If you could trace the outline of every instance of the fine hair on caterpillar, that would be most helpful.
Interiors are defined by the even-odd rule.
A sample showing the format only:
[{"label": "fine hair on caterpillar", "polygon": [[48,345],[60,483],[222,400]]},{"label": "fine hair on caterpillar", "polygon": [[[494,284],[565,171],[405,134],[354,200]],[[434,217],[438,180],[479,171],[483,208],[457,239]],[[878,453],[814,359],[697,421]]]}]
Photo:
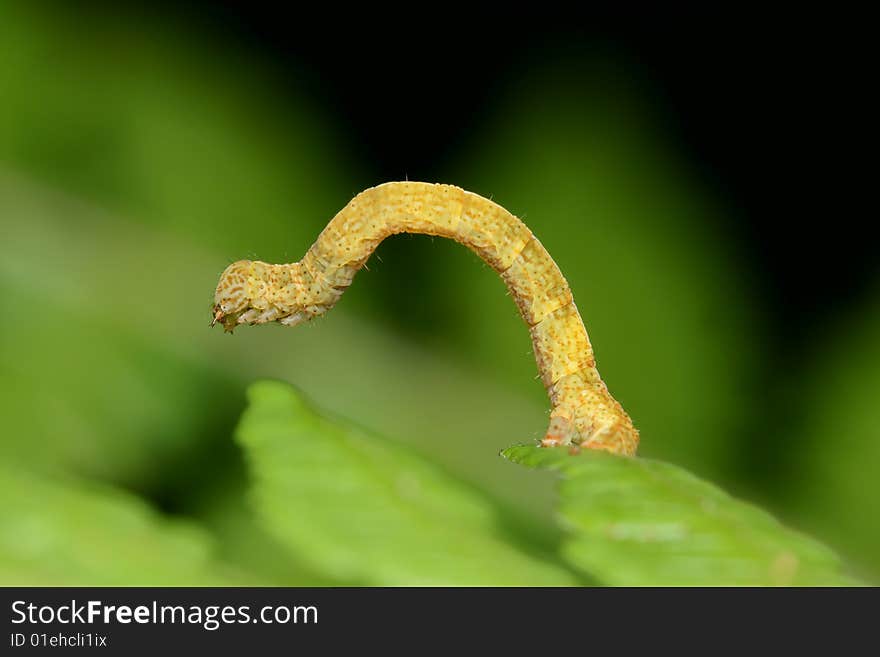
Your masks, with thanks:
[{"label": "fine hair on caterpillar", "polygon": [[608,391],[597,370],[591,344],[567,283],[553,259],[523,222],[496,203],[455,186],[408,181],[387,183],[362,191],[331,220],[299,263],[279,264],[242,260],[229,265],[221,276],[215,292],[212,324],[219,323],[230,333],[237,325],[276,322],[292,327],[325,313],[336,303],[381,241],[392,234],[417,233],[451,238],[473,250],[503,278],[529,329],[538,369],[551,401],[550,425],[541,444],[599,449],[622,455],[635,455],[640,437],[628,415]]}]

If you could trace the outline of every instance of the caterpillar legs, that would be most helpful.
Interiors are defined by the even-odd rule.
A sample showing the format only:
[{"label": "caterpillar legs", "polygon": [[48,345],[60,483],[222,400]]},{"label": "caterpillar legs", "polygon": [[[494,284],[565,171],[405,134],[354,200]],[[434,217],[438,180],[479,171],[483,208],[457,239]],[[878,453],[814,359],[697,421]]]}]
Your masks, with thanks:
[{"label": "caterpillar legs", "polygon": [[583,448],[601,450],[623,455],[635,455],[639,437],[632,426],[618,420],[593,421],[587,416],[578,417],[574,412],[575,419],[563,414],[556,414],[551,416],[550,424],[544,437],[541,441],[541,447],[569,446],[574,449]]}]

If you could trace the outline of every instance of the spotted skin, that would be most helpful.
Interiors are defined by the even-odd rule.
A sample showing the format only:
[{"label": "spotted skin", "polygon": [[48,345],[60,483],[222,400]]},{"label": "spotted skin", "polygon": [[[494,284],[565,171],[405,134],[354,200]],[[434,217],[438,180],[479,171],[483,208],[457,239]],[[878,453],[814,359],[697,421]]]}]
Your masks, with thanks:
[{"label": "spotted skin", "polygon": [[474,251],[504,279],[529,329],[538,368],[552,405],[550,425],[541,444],[545,446],[568,445],[575,454],[582,448],[599,449],[622,455],[635,455],[640,435],[619,403],[610,395],[597,370],[592,347],[568,285],[552,258],[523,222],[492,201],[450,185],[415,182],[390,182],[361,192],[332,219],[300,262],[278,265],[246,260],[235,262],[224,271],[216,289],[212,323],[220,323],[230,332],[238,325],[277,322],[291,327],[322,315],[335,304],[382,239],[397,233],[420,233],[453,239]]}]

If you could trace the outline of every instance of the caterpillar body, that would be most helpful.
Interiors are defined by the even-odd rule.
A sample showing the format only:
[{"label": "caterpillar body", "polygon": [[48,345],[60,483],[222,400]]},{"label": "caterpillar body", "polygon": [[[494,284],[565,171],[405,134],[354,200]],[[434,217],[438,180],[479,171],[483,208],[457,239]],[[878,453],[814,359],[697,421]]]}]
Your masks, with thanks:
[{"label": "caterpillar body", "polygon": [[592,347],[568,284],[551,256],[523,222],[493,201],[451,185],[416,182],[390,182],[362,191],[330,221],[301,261],[284,265],[244,260],[233,263],[222,274],[215,292],[212,323],[220,322],[228,332],[240,324],[280,323],[291,327],[323,314],[336,303],[380,242],[388,236],[400,233],[418,233],[450,238],[470,248],[502,276],[528,326],[540,375],[552,405],[549,427],[541,445],[566,445],[605,450],[617,454],[634,455],[640,438],[627,413],[609,393],[596,368]]}]

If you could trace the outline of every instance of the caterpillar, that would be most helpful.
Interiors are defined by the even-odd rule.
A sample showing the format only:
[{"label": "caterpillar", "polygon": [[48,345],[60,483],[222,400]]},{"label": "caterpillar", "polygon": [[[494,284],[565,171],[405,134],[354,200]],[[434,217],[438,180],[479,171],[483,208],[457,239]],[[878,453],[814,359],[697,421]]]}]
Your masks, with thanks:
[{"label": "caterpillar", "polygon": [[552,405],[549,427],[540,445],[545,446],[568,445],[573,453],[584,447],[624,455],[635,455],[640,435],[622,406],[610,395],[598,372],[591,343],[567,282],[551,256],[523,222],[495,202],[451,185],[407,181],[386,183],[361,192],[331,220],[299,263],[277,264],[245,260],[234,262],[223,272],[215,291],[212,324],[219,323],[229,332],[242,323],[250,325],[276,322],[292,327],[324,314],[335,304],[381,241],[392,234],[417,233],[450,238],[470,248],[503,278],[529,330],[538,368]]}]

